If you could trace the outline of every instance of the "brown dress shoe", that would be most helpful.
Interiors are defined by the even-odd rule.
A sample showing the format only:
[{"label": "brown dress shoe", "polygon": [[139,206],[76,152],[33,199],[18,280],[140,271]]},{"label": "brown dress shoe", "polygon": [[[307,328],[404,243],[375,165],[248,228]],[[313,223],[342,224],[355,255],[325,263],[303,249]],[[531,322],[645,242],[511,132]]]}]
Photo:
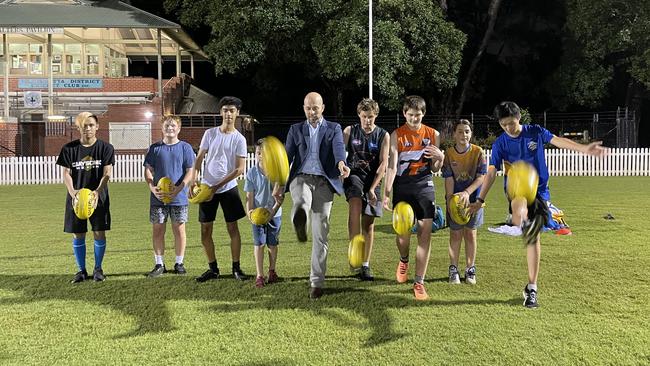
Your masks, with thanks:
[{"label": "brown dress shoe", "polygon": [[323,294],[323,289],[318,287],[311,287],[310,289],[309,296],[311,299],[315,299],[320,298]]}]

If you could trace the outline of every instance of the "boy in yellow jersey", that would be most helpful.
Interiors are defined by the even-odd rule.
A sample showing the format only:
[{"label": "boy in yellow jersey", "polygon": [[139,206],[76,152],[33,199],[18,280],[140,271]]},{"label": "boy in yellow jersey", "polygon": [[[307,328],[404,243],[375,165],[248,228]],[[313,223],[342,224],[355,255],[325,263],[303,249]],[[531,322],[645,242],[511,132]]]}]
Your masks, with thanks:
[{"label": "boy in yellow jersey", "polygon": [[[476,201],[482,184],[483,178],[487,171],[485,155],[482,149],[478,146],[470,143],[472,135],[472,125],[468,120],[462,119],[454,123],[453,132],[454,146],[448,148],[445,152],[445,157],[442,170],[442,175],[445,179],[445,186],[447,206],[449,209],[451,197],[455,194],[459,195],[460,201],[465,207]],[[460,277],[458,271],[458,264],[461,244],[464,238],[466,255],[465,280],[467,284],[476,284],[476,275],[475,260],[477,241],[477,228],[483,224],[483,208],[479,208],[470,218],[469,222],[463,225],[454,222],[451,218],[447,208],[447,220],[450,229],[449,250],[450,265],[449,270],[449,283],[460,284]]]},{"label": "boy in yellow jersey", "polygon": [[[430,253],[430,243],[432,222],[435,215],[435,193],[432,177],[432,173],[439,170],[445,156],[439,148],[439,132],[421,123],[426,111],[426,104],[423,98],[416,96],[407,96],[403,105],[403,113],[406,123],[391,133],[390,140],[389,160],[387,168],[384,197],[384,208],[390,211],[391,193],[393,206],[402,200],[412,206],[418,223],[415,277],[413,287],[415,298],[419,300],[429,299],[424,286],[424,281]],[[400,260],[397,267],[396,278],[399,283],[405,283],[408,279],[410,233],[406,235],[399,235],[395,238],[400,255]]]}]

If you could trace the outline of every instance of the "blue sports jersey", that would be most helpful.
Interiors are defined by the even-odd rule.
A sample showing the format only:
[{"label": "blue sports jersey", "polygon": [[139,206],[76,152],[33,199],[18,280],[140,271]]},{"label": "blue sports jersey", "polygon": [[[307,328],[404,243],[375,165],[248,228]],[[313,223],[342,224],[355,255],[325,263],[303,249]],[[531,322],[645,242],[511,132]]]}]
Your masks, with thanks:
[{"label": "blue sports jersey", "polygon": [[522,130],[519,136],[515,138],[511,137],[506,133],[501,134],[495,141],[492,146],[492,153],[489,165],[495,166],[496,170],[501,170],[502,163],[505,171],[504,187],[507,180],[507,176],[510,165],[516,161],[523,160],[533,165],[539,174],[539,179],[537,195],[544,201],[550,201],[550,193],[548,187],[549,172],[545,160],[544,145],[550,142],[554,135],[546,129],[538,125],[522,125]]},{"label": "blue sports jersey", "polygon": [[[163,177],[169,177],[175,185],[179,185],[185,177],[186,170],[192,167],[195,159],[195,155],[190,144],[184,141],[180,141],[171,145],[167,145],[162,141],[158,141],[150,146],[144,161],[145,166],[149,165],[153,170],[154,175],[152,184],[157,185],[159,180]],[[168,205],[175,206],[188,205],[188,197],[187,195],[188,187],[185,187]],[[150,196],[150,204],[153,206],[163,206],[164,204],[151,193]]]}]

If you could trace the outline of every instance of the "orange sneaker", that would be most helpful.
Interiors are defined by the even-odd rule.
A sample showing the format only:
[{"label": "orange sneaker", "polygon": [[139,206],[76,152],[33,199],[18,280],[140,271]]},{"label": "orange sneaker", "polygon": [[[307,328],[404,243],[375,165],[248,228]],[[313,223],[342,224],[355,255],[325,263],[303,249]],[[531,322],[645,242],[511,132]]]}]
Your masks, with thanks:
[{"label": "orange sneaker", "polygon": [[408,278],[408,273],[407,275],[409,265],[408,262],[402,262],[400,259],[396,272],[396,279],[398,283],[403,283],[407,282]]},{"label": "orange sneaker", "polygon": [[425,300],[429,299],[429,297],[424,286],[424,284],[415,282],[413,286],[414,293],[416,300]]}]

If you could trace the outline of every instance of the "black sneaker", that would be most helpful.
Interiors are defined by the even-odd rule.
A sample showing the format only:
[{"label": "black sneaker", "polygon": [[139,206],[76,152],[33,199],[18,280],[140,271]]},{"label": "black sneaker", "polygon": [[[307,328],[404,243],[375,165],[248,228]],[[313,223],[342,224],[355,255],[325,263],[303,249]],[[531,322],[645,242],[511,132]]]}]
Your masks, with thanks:
[{"label": "black sneaker", "polygon": [[307,224],[307,215],[304,209],[298,208],[295,213],[293,219],[293,223],[297,237],[299,242],[307,242],[306,222]]},{"label": "black sneaker", "polygon": [[363,281],[372,281],[374,280],[374,276],[372,274],[370,267],[366,266],[362,266],[359,276],[360,280]]},{"label": "black sneaker", "polygon": [[95,268],[93,274],[93,280],[96,282],[101,282],[105,280],[105,277],[101,268]]},{"label": "black sneaker", "polygon": [[174,266],[174,271],[176,274],[183,275],[187,273],[183,263],[176,263]]},{"label": "black sneaker", "polygon": [[71,283],[80,283],[88,279],[88,275],[86,270],[82,270],[82,271],[77,272],[74,277],[71,281]]},{"label": "black sneaker", "polygon": [[248,279],[248,276],[239,268],[233,268],[232,273],[235,279],[242,281],[244,281]]},{"label": "black sneaker", "polygon": [[522,229],[522,236],[526,245],[532,245],[536,243],[538,234],[540,233],[544,224],[544,219],[538,215],[533,218],[532,222],[527,220],[523,222]]},{"label": "black sneaker", "polygon": [[528,308],[536,308],[538,307],[537,296],[537,291],[535,290],[529,290],[527,285],[523,290],[524,301],[523,305]]},{"label": "black sneaker", "polygon": [[156,264],[153,269],[149,272],[147,276],[151,278],[159,277],[160,276],[165,273],[166,273],[166,269],[164,265],[158,264]]},{"label": "black sneaker", "polygon": [[208,280],[217,279],[219,278],[219,272],[214,272],[210,269],[206,271],[201,275],[195,278],[197,282],[202,283],[208,281]]}]

